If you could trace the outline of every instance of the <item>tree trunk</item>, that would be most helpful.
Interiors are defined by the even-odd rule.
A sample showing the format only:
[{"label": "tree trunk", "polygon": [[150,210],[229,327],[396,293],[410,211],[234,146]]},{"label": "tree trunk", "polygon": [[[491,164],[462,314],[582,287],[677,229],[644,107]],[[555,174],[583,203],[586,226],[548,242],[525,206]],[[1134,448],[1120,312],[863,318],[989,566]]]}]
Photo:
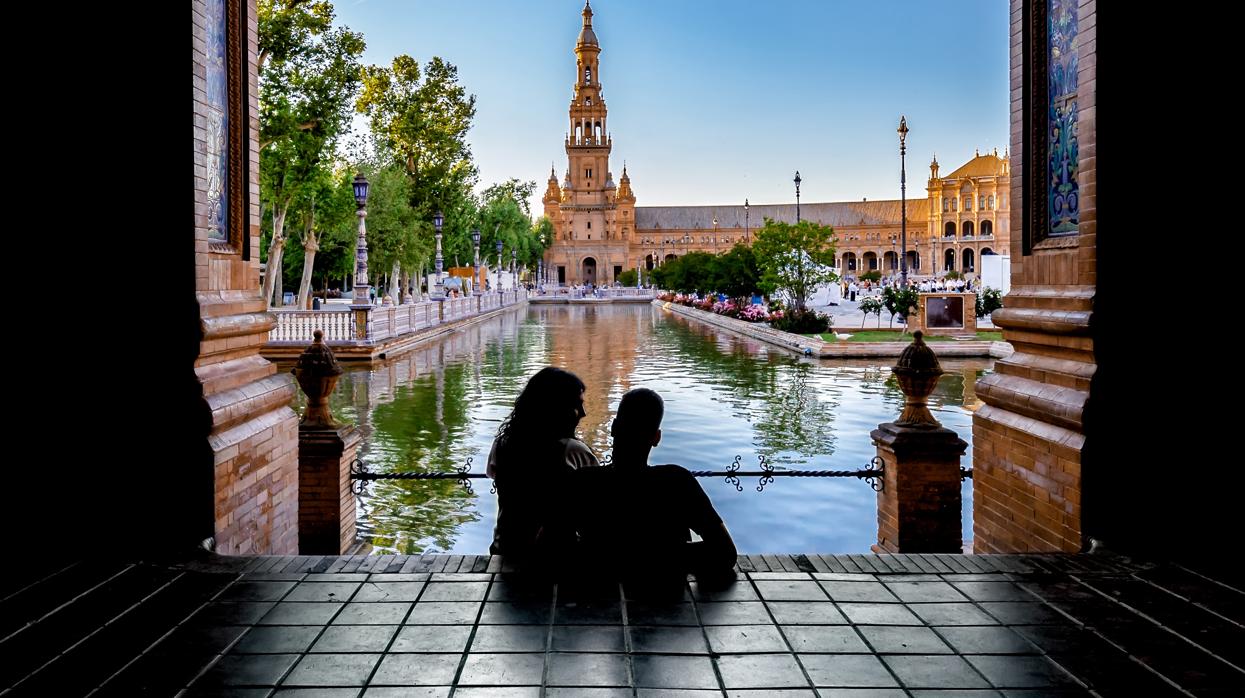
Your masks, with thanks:
[{"label": "tree trunk", "polygon": [[316,253],[319,248],[317,239],[311,236],[306,236],[303,241],[304,254],[303,271],[298,297],[297,305],[301,309],[308,309],[310,290]]},{"label": "tree trunk", "polygon": [[281,294],[281,274],[284,239],[284,227],[288,206],[274,206],[273,216],[273,233],[268,253],[267,271],[265,277],[263,296],[267,305],[272,307],[274,290],[276,294]]},{"label": "tree trunk", "polygon": [[401,289],[403,296],[402,300],[399,302],[403,302],[410,299],[411,294],[410,287],[411,276],[409,271],[404,269],[401,274]]},{"label": "tree trunk", "polygon": [[393,265],[392,272],[390,276],[390,292],[395,304],[400,303],[401,295],[400,284],[401,274],[399,262],[395,261]]}]

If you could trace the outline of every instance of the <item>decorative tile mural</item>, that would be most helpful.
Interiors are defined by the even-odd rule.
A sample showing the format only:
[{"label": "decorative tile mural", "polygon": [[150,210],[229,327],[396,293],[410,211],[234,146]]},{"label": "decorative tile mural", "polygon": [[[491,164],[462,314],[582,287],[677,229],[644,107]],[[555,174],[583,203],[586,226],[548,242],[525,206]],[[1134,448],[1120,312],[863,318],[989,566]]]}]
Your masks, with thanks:
[{"label": "decorative tile mural", "polygon": [[1049,186],[1048,190],[1049,236],[1075,234],[1078,230],[1079,207],[1077,177],[1078,169],[1077,114],[1078,62],[1075,41],[1077,33],[1077,0],[1048,0],[1049,101],[1048,162]]},{"label": "decorative tile mural", "polygon": [[207,223],[209,241],[228,242],[228,110],[228,23],[226,0],[207,0],[206,83],[208,109],[204,150],[208,177]]}]

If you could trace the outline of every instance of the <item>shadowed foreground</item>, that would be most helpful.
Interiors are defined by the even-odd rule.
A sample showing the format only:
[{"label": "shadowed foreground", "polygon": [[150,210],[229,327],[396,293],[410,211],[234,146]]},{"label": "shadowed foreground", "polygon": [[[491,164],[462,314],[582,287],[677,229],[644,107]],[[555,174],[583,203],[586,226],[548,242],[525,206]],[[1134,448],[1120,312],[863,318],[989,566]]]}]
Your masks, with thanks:
[{"label": "shadowed foreground", "polygon": [[712,592],[691,581],[672,600],[642,600],[620,586],[541,585],[508,572],[500,558],[485,556],[229,557],[206,555],[192,560],[129,562],[120,558],[73,561],[47,556],[8,565],[0,586],[0,684],[11,695],[187,695],[284,696],[284,687],[333,689],[313,695],[350,696],[724,696],[925,696],[926,690],[973,689],[973,696],[1106,696],[1225,695],[1245,682],[1242,593],[1236,581],[1212,579],[1186,567],[1095,555],[741,555],[737,583]]}]

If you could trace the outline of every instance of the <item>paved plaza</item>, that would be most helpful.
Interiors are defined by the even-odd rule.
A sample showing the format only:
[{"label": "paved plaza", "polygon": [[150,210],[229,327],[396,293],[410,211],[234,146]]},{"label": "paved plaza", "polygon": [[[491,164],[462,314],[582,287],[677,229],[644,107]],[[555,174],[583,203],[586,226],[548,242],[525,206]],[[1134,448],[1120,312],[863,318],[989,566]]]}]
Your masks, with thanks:
[{"label": "paved plaza", "polygon": [[857,696],[1236,696],[1245,678],[1241,587],[1172,564],[1147,564],[1101,555],[741,555],[737,582],[714,592],[688,582],[679,597],[658,601],[639,598],[617,585],[591,590],[527,583],[490,556],[204,557],[175,562],[37,560],[10,566],[3,575],[0,680],[6,695],[211,696]]}]

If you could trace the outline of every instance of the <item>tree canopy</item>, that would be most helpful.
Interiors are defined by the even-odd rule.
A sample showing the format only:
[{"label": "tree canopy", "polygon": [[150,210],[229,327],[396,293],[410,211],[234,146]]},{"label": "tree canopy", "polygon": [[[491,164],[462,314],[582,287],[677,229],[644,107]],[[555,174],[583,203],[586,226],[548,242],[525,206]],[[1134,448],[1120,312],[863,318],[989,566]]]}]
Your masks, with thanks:
[{"label": "tree canopy", "polygon": [[835,252],[835,235],[832,227],[806,220],[793,224],[777,221],[766,216],[764,226],[757,231],[753,250],[762,274],[761,281],[762,289],[769,293],[780,290],[788,294],[795,309],[803,309],[808,299],[819,286],[836,281],[838,277],[832,269]]}]

